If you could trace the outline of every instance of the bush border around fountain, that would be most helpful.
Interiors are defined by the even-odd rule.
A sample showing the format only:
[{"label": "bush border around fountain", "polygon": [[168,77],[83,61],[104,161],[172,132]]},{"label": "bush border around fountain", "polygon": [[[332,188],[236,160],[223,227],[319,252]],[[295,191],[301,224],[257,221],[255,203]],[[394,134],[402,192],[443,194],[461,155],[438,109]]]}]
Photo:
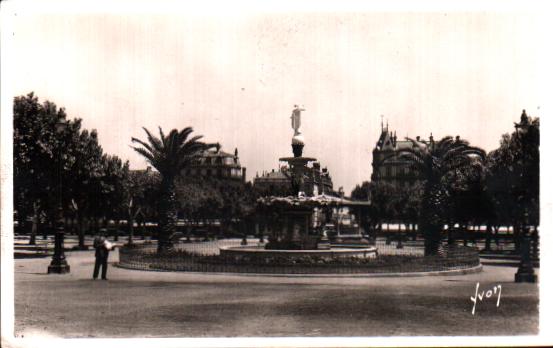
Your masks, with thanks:
[{"label": "bush border around fountain", "polygon": [[272,256],[268,255],[259,256],[255,254],[240,257],[224,255],[201,255],[183,250],[176,250],[163,254],[157,254],[155,244],[130,248],[122,247],[119,252],[119,267],[138,270],[157,271],[173,271],[248,274],[277,275],[292,275],[296,274],[313,275],[397,275],[450,274],[479,272],[482,268],[477,250],[469,247],[458,246],[447,248],[443,255],[430,256],[408,255],[380,255],[368,258],[358,257],[343,257],[325,258],[318,255],[304,255],[292,258],[279,255]]},{"label": "bush border around fountain", "polygon": [[229,258],[233,257],[238,258],[257,257],[261,258],[274,257],[298,258],[307,257],[317,257],[325,259],[356,257],[361,258],[373,258],[377,256],[377,247],[355,248],[340,248],[324,249],[302,250],[286,250],[266,249],[262,247],[240,246],[227,246],[225,247],[220,247],[220,256]]}]

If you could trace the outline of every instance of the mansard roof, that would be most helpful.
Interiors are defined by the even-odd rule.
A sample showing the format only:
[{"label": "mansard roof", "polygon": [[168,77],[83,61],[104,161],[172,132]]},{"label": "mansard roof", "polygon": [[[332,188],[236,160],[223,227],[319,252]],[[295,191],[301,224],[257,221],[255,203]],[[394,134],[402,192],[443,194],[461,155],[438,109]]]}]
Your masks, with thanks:
[{"label": "mansard roof", "polygon": [[387,128],[382,128],[382,132],[376,145],[376,150],[385,151],[396,151],[414,148],[415,141],[418,145],[418,146],[423,148],[427,146],[425,140],[409,140],[406,138],[403,140],[397,140],[397,136]]},{"label": "mansard roof", "polygon": [[204,157],[230,157],[234,158],[235,157],[234,154],[231,154],[221,150],[217,150],[211,149],[203,152],[201,156]]}]

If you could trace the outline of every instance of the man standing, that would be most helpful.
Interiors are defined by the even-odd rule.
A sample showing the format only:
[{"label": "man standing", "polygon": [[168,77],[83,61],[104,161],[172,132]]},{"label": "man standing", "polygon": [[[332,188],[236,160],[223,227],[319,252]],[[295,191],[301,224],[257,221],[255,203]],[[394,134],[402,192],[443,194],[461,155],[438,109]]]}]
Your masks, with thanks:
[{"label": "man standing", "polygon": [[93,273],[93,280],[97,279],[100,266],[102,269],[102,279],[107,281],[107,264],[109,252],[114,246],[109,242],[105,236],[98,236],[94,238],[95,258],[95,265]]}]

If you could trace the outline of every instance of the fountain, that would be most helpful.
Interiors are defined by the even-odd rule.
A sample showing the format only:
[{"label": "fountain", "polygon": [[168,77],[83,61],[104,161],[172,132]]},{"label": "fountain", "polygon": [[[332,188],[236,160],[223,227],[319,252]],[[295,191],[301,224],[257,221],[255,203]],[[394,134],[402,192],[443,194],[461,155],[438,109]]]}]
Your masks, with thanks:
[{"label": "fountain", "polygon": [[[273,221],[270,235],[267,243],[264,248],[247,246],[235,247],[223,247],[220,251],[221,255],[232,255],[242,257],[250,255],[281,256],[289,257],[316,256],[324,258],[349,257],[376,257],[376,248],[363,245],[355,248],[332,248],[330,243],[321,226],[328,220],[329,212],[333,209],[339,207],[361,205],[367,203],[354,202],[332,195],[320,194],[313,189],[306,188],[306,179],[309,179],[310,164],[316,162],[316,158],[303,157],[303,149],[305,145],[304,137],[299,130],[301,123],[301,112],[306,110],[295,105],[291,118],[294,134],[292,138],[292,144],[293,157],[283,157],[278,160],[288,163],[292,188],[294,195],[286,197],[263,197],[258,200],[258,211],[262,216],[277,215]],[[319,222],[318,226],[314,226],[314,219]]]},{"label": "fountain", "polygon": [[[122,248],[119,255],[120,263],[124,267],[146,270],[165,270],[251,273],[274,274],[347,274],[433,272],[449,271],[465,273],[481,271],[478,251],[470,248],[452,248],[440,256],[423,257],[423,250],[414,254],[398,254],[374,260],[377,256],[377,249],[362,238],[361,234],[340,235],[329,241],[325,234],[325,225],[336,208],[358,209],[358,216],[367,208],[369,202],[350,201],[327,190],[332,186],[323,184],[321,194],[315,187],[314,174],[318,168],[309,168],[310,163],[315,163],[316,159],[302,156],[305,141],[299,130],[302,109],[296,106],[292,114],[292,125],[294,132],[292,139],[293,157],[286,157],[279,159],[288,164],[289,170],[285,172],[291,182],[293,194],[287,197],[273,196],[259,198],[256,215],[263,220],[265,227],[271,226],[267,244],[231,246],[219,246],[219,255],[204,255],[205,250],[201,244],[198,253],[185,251],[181,253],[162,255],[147,251],[149,247],[135,248]],[[259,232],[259,220],[254,231]]]}]

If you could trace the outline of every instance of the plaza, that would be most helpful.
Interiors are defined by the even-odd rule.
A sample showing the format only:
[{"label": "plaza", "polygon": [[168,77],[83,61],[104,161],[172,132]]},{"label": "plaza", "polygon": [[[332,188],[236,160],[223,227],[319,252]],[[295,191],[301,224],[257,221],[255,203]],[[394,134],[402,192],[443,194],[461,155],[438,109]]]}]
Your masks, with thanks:
[{"label": "plaza", "polygon": [[[91,280],[94,258],[93,251],[66,252],[72,273],[60,275],[47,275],[44,271],[51,258],[28,258],[15,260],[15,337],[32,337],[38,335],[69,338],[176,337],[256,337],[401,336],[465,336],[532,335],[538,333],[539,290],[537,284],[513,282],[516,267],[485,262],[482,272],[464,275],[388,277],[384,276],[323,276],[311,275],[281,276],[222,274],[186,272],[156,272],[122,269],[113,265],[118,261],[118,251],[111,252],[108,281]],[[482,291],[502,285],[501,303],[497,307],[495,298],[478,302],[472,315],[476,283]]]},{"label": "plaza", "polygon": [[2,347],[41,346],[50,338],[60,338],[51,344],[102,346],[114,338],[123,346],[162,341],[159,347],[185,337],[187,346],[200,346],[212,339],[220,346],[240,346],[240,339],[269,339],[264,345],[308,346],[395,346],[440,345],[550,344],[547,249],[551,235],[547,171],[542,122],[546,109],[539,84],[547,81],[539,64],[546,36],[537,24],[545,11],[371,11],[265,10],[256,6],[206,6],[206,12],[196,12],[199,5],[160,6],[152,13],[125,7],[113,12],[83,7],[73,12],[51,5],[28,12],[12,3],[2,7],[6,62],[2,109]]}]

